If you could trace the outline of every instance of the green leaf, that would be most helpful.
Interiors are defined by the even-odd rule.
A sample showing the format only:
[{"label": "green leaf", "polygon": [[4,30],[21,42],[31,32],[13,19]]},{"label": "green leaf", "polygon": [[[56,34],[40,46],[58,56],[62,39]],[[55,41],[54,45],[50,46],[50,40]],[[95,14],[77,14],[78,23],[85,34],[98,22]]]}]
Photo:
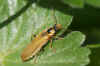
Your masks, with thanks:
[{"label": "green leaf", "polygon": [[68,4],[73,7],[77,8],[81,8],[84,7],[84,0],[61,0],[65,3]]},{"label": "green leaf", "polygon": [[[53,52],[54,49],[47,48],[49,47],[49,45],[45,47],[44,51],[45,49],[45,51],[41,53],[40,54],[37,59],[37,61],[36,59],[37,63],[34,63],[34,59],[30,61],[26,62],[23,63],[20,58],[20,52],[19,50],[15,52],[11,53],[7,56],[5,58],[3,62],[5,66],[10,66],[12,65],[19,66],[23,65],[28,66],[34,66],[32,65],[37,66],[41,66],[39,65],[43,66],[47,66],[51,65],[56,66],[62,66],[60,65],[67,66],[65,65],[72,66],[82,66],[88,64],[89,61],[88,56],[90,53],[89,49],[88,48],[84,48],[80,47],[80,43],[81,45],[84,41],[85,37],[82,33],[78,32],[73,32],[68,35],[68,36],[61,40],[57,40],[54,42],[53,43],[53,48],[57,49],[56,50],[56,52]],[[78,39],[75,39],[76,38]]]},{"label": "green leaf", "polygon": [[[77,66],[81,66],[85,65],[89,63],[88,54],[89,56],[90,52],[88,48],[83,48],[79,45],[83,43],[85,38],[83,34],[79,32],[73,32],[68,35],[68,36],[61,40],[57,40],[53,42],[53,46],[56,50],[56,52],[54,52],[52,51],[54,50],[49,48],[49,44],[43,49],[46,51],[40,53],[37,59],[37,63],[35,65],[34,60],[34,58],[31,60],[27,62],[22,62],[21,58],[20,57],[21,53],[23,50],[23,48],[27,46],[27,44],[31,42],[31,36],[34,34],[38,35],[38,33],[49,27],[54,25],[55,23],[55,18],[53,16],[55,15],[57,19],[57,23],[62,25],[62,29],[59,34],[64,33],[62,32],[66,30],[71,23],[72,19],[72,16],[68,15],[65,14],[58,11],[54,11],[56,12],[53,14],[54,10],[43,8],[39,6],[35,3],[33,3],[32,6],[28,6],[30,7],[15,19],[7,25],[5,24],[6,25],[2,28],[0,28],[0,66],[33,66],[39,66],[40,64],[44,66],[54,65],[64,65],[73,66],[71,65]],[[1,18],[0,24],[2,24],[7,18],[7,17],[11,18],[10,16],[14,15],[17,12],[24,9],[21,8],[28,4],[30,4],[25,1],[21,0],[7,0],[9,1],[3,0],[1,5],[0,6],[2,9],[0,11],[1,15],[0,20]],[[6,6],[6,8],[2,8],[5,6]],[[77,65],[74,65],[75,64]]]},{"label": "green leaf", "polygon": [[100,0],[85,0],[87,4],[89,4],[95,7],[100,7]]}]

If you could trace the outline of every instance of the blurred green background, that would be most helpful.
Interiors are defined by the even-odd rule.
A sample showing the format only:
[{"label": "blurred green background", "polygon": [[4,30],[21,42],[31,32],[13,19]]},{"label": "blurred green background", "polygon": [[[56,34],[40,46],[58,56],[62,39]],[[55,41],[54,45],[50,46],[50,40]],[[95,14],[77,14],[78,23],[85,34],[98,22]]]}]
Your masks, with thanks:
[{"label": "blurred green background", "polygon": [[[84,8],[83,9],[79,9],[75,12],[74,10],[74,13],[73,13],[75,17],[74,18],[72,23],[69,29],[76,30],[83,32],[86,36],[86,40],[84,44],[82,45],[87,45],[88,43],[88,45],[92,44],[96,45],[94,44],[100,44],[100,8],[91,6],[91,5],[86,4]],[[92,52],[90,56],[90,63],[86,66],[100,66],[100,48],[91,48],[91,52]]]}]

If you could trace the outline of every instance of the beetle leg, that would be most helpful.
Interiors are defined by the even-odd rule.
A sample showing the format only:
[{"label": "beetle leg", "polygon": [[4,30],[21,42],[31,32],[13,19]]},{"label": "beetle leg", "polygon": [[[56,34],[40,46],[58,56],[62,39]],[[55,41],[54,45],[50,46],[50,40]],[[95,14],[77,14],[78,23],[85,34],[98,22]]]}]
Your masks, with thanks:
[{"label": "beetle leg", "polygon": [[61,40],[65,38],[61,37],[55,36],[53,39],[54,40]]},{"label": "beetle leg", "polygon": [[34,57],[34,63],[37,63],[37,56],[38,58],[37,53]]},{"label": "beetle leg", "polygon": [[65,38],[62,37],[56,37],[55,40],[61,40]]},{"label": "beetle leg", "polygon": [[51,38],[50,43],[50,48],[52,48],[52,46],[53,40]]},{"label": "beetle leg", "polygon": [[52,52],[56,53],[56,49],[52,47],[54,46],[52,46],[53,40],[50,40],[50,48],[54,51]]}]

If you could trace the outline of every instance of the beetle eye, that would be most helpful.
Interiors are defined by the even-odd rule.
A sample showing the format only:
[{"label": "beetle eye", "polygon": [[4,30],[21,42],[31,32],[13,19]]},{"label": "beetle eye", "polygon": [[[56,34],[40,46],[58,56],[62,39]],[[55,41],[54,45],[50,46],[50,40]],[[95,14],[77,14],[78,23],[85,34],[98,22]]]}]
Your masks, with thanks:
[{"label": "beetle eye", "polygon": [[53,28],[51,28],[46,31],[49,33],[50,33],[52,29]]}]

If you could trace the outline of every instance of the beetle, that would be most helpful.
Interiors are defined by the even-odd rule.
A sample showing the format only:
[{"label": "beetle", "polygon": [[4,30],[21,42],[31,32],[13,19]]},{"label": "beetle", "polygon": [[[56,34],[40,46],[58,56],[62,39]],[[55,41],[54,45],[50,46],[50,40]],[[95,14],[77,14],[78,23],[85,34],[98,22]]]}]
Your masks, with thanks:
[{"label": "beetle", "polygon": [[56,24],[52,27],[50,27],[50,28],[43,31],[38,34],[40,35],[38,35],[33,39],[31,43],[27,45],[27,46],[23,51],[21,54],[21,57],[22,61],[27,61],[28,60],[37,54],[43,47],[43,46],[47,44],[49,40],[53,40],[52,39],[55,35],[57,31],[61,29],[61,24]]}]

